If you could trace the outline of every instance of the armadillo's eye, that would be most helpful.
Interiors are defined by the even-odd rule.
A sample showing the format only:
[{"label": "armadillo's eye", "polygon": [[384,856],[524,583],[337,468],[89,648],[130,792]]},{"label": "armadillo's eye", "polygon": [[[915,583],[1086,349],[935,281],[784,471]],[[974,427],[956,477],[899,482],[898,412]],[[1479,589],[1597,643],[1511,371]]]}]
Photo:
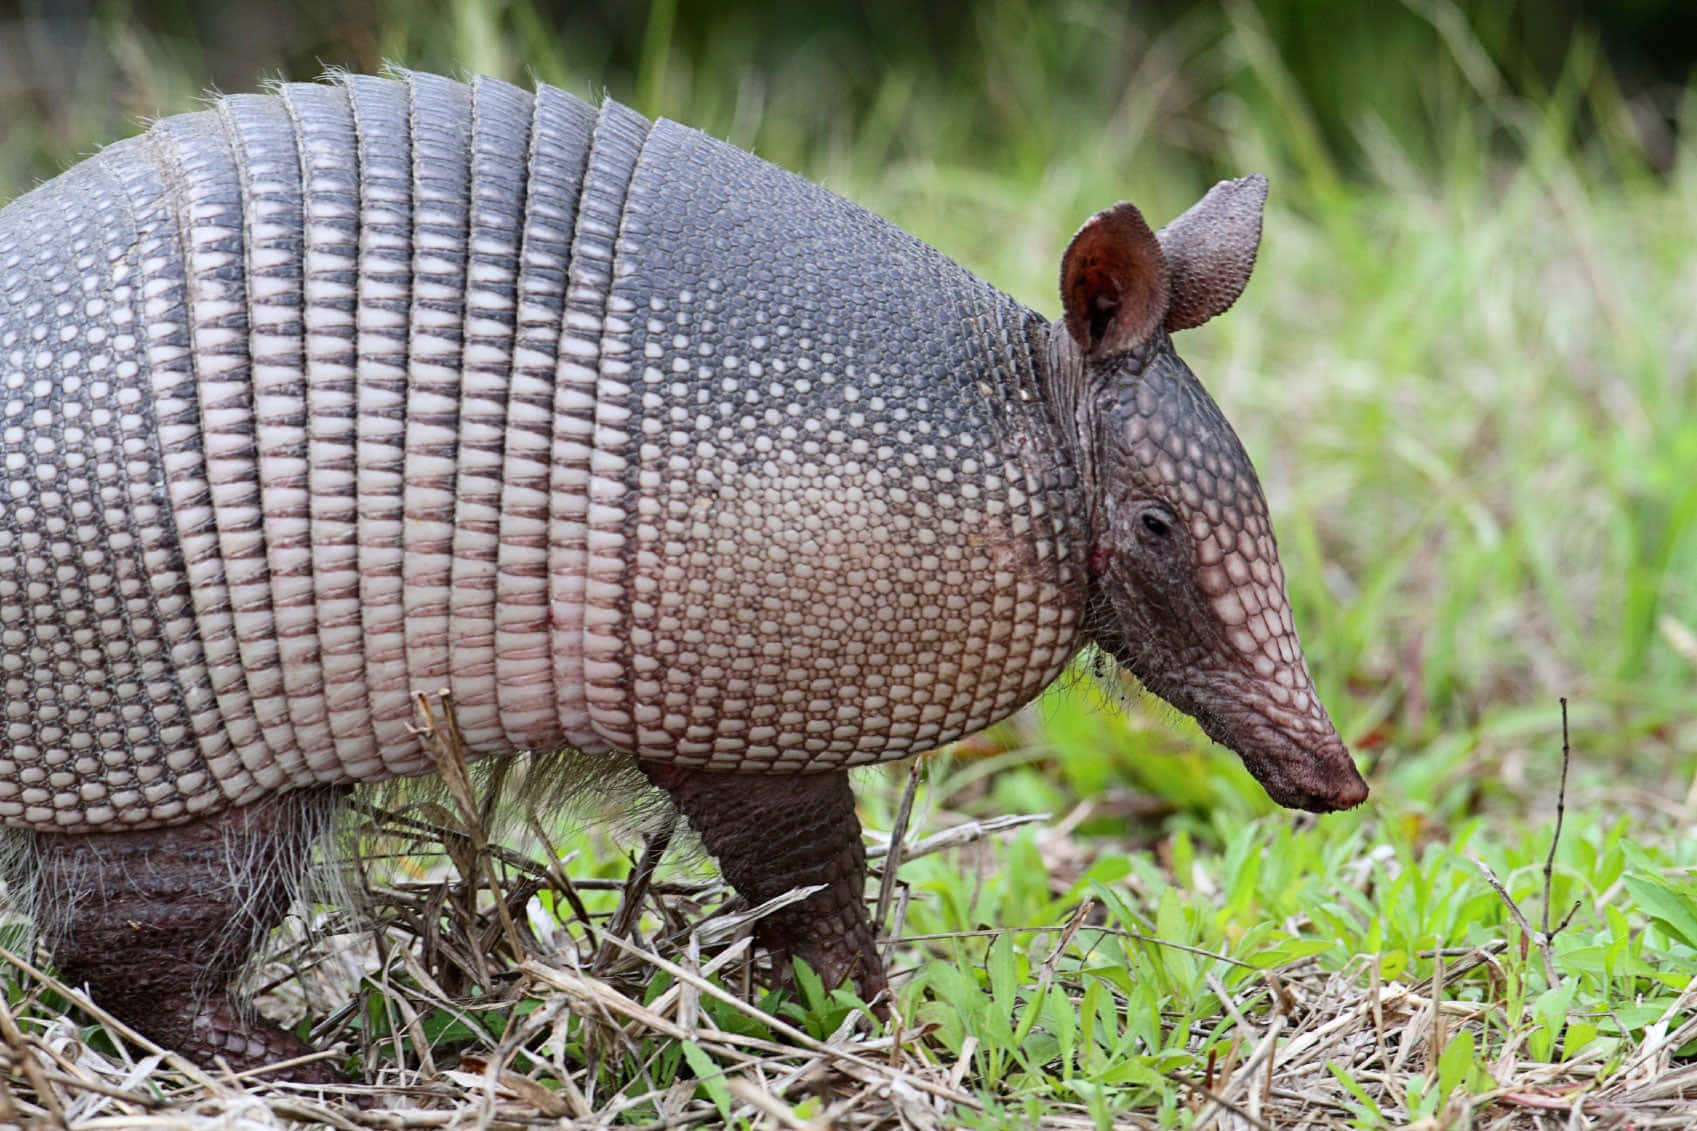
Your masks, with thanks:
[{"label": "armadillo's eye", "polygon": [[1140,524],[1146,538],[1153,541],[1165,541],[1171,537],[1174,524],[1173,516],[1163,508],[1158,506],[1145,507],[1140,516]]}]

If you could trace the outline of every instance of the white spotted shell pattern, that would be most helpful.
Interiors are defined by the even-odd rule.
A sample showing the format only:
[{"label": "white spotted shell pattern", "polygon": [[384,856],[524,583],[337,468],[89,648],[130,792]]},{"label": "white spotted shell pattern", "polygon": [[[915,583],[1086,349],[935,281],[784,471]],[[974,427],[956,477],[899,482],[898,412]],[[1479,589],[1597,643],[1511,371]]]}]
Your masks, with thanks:
[{"label": "white spotted shell pattern", "polygon": [[918,241],[838,197],[702,134],[607,102],[598,110],[558,90],[407,74],[287,85],[156,122],[0,211],[0,824],[66,832],[165,825],[315,783],[362,783],[432,768],[409,724],[412,692],[451,689],[473,755],[568,747],[728,771],[805,772],[875,762],[943,743],[1006,716],[1052,680],[1078,643],[1088,524],[1077,473],[1038,387],[1045,322]]}]

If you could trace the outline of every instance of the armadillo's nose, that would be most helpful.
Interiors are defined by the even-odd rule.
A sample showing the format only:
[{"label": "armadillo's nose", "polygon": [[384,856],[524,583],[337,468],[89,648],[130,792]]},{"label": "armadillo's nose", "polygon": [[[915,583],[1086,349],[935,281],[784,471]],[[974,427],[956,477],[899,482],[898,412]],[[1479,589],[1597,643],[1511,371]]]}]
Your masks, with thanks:
[{"label": "armadillo's nose", "polygon": [[1325,789],[1305,793],[1298,799],[1280,802],[1288,806],[1314,812],[1326,812],[1350,809],[1362,804],[1369,796],[1369,787],[1351,761],[1347,773],[1339,772],[1332,775]]},{"label": "armadillo's nose", "polygon": [[1323,764],[1307,755],[1296,755],[1301,764],[1292,765],[1292,759],[1277,757],[1269,759],[1248,755],[1238,750],[1245,764],[1275,802],[1285,807],[1319,813],[1350,809],[1365,801],[1369,792],[1368,785],[1345,754],[1342,766],[1328,758]]}]

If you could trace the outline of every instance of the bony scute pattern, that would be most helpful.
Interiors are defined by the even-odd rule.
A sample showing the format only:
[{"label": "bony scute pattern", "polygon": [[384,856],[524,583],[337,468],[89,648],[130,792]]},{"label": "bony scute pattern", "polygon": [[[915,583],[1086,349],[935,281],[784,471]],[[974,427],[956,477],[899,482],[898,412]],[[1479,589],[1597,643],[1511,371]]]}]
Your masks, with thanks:
[{"label": "bony scute pattern", "polygon": [[472,755],[564,746],[725,770],[821,771],[898,756],[983,726],[1037,693],[1077,645],[1086,517],[1068,457],[1055,449],[1034,361],[1046,324],[881,219],[705,135],[607,103],[598,111],[558,91],[413,75],[288,85],[159,122],[0,212],[6,516],[0,523],[0,651],[7,732],[0,754],[0,821],[47,830],[169,824],[292,789],[375,780],[431,768],[408,725],[413,691],[452,690]]},{"label": "bony scute pattern", "polygon": [[[169,219],[156,208],[140,207],[108,169],[85,165],[66,175],[66,201],[33,194],[9,207],[0,239],[0,460],[6,479],[0,528],[0,693],[4,703],[0,769],[0,821],[49,828],[167,822],[218,806],[225,798],[195,738],[209,704],[203,669],[172,633],[186,599],[183,575],[154,553],[168,519],[154,405],[145,384],[144,351],[154,328],[145,319],[150,296],[145,273]],[[134,156],[135,142],[107,150],[115,166]]]},{"label": "bony scute pattern", "polygon": [[[796,178],[663,120],[645,149],[626,206],[613,299],[632,313],[608,328],[616,356],[642,359],[629,384],[602,402],[624,406],[630,461],[616,527],[628,597],[621,621],[606,634],[608,661],[624,673],[624,703],[602,725],[642,756],[712,769],[810,770],[860,764],[937,744],[1002,716],[1052,678],[1076,644],[1084,515],[1076,494],[1045,477],[1059,459],[1038,439],[1053,426],[1037,403],[1029,341],[1040,321],[905,234]],[[876,277],[840,269],[858,257],[881,265]],[[997,317],[1022,329],[1012,343],[994,333]]]}]

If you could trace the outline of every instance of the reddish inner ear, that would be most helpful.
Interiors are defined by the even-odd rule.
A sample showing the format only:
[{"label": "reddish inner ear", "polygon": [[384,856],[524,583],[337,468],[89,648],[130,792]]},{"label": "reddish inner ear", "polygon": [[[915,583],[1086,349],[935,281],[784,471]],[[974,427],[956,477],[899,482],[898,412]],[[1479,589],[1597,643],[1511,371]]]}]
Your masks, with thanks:
[{"label": "reddish inner ear", "polygon": [[1169,297],[1166,261],[1159,243],[1134,205],[1123,203],[1092,218],[1074,238],[1063,259],[1061,288],[1067,329],[1085,355],[1109,355],[1132,349],[1152,336],[1165,318]]},{"label": "reddish inner ear", "polygon": [[1087,335],[1092,348],[1102,340],[1121,304],[1119,289],[1112,272],[1105,270],[1093,259],[1072,281],[1073,295],[1069,297],[1068,306],[1086,312],[1088,319]]}]

